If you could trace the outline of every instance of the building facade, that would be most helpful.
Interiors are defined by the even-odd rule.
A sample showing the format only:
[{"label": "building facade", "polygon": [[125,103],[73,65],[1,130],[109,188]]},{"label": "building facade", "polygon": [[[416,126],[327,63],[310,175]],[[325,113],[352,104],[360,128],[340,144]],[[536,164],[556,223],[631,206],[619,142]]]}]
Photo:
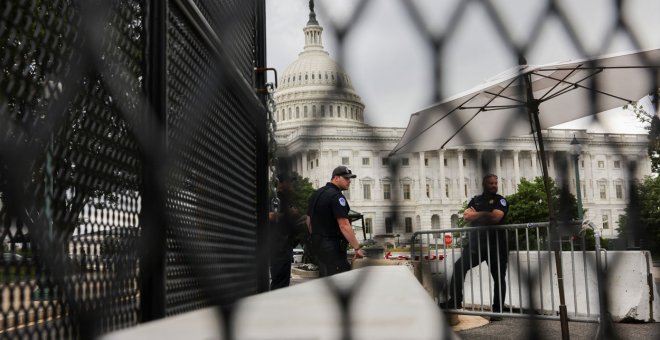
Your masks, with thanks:
[{"label": "building facade", "polygon": [[[458,222],[458,212],[469,198],[481,193],[481,178],[486,172],[498,174],[501,195],[514,194],[522,178],[532,180],[542,174],[533,136],[515,137],[445,149],[414,153],[390,157],[390,153],[403,135],[405,128],[373,127],[363,123],[364,104],[352,86],[350,78],[322,47],[322,29],[312,12],[304,30],[305,46],[298,58],[284,72],[275,93],[278,155],[289,162],[284,167],[310,180],[317,189],[329,180],[332,169],[338,165],[347,165],[358,175],[346,193],[353,209],[363,214],[369,237],[377,235],[400,235],[403,240],[409,237],[413,231],[450,228]],[[585,130],[550,129],[543,131],[550,176],[559,182],[565,173],[571,192],[576,193],[574,161],[568,152],[574,135],[583,146],[578,163],[582,202],[588,218],[602,226],[604,237],[613,238],[617,236],[616,228],[619,215],[624,213],[629,191],[627,184],[631,176],[637,179],[650,174],[650,161],[646,155],[647,135],[589,133]],[[639,163],[634,173],[627,173],[630,160]]]}]

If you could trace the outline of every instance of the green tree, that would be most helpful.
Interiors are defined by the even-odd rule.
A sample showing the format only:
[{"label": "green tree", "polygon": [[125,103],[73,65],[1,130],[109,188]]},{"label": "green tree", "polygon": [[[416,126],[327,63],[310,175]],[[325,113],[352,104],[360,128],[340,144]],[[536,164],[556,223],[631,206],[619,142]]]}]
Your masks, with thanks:
[{"label": "green tree", "polygon": [[[549,212],[547,198],[542,177],[537,177],[532,181],[523,178],[517,188],[517,192],[506,197],[509,205],[509,210],[506,221],[509,224],[519,224],[549,221]],[[553,179],[549,179],[551,192],[553,197],[554,204],[558,207],[558,214],[557,218],[559,222],[564,221],[577,219],[577,201],[575,196],[571,193],[561,194],[561,189],[557,187]],[[593,230],[587,230],[584,235],[584,240],[578,235],[573,235],[576,237],[578,249],[580,244],[586,244],[586,249],[594,249],[595,241]],[[537,242],[535,234],[530,236],[530,243],[535,250]],[[522,245],[526,243],[524,236],[520,235],[518,240]],[[606,240],[601,240],[601,246],[605,247],[607,244]]]},{"label": "green tree", "polygon": [[[640,247],[650,251],[657,256],[660,252],[660,177],[656,176],[646,176],[636,188],[636,193],[638,200],[638,206],[635,212],[639,214],[638,234],[641,241]],[[626,212],[619,217],[619,228],[617,228],[619,235],[625,239],[629,239],[633,237],[633,231],[629,224],[629,208],[626,208]]]},{"label": "green tree", "polygon": [[[648,136],[649,144],[648,142],[647,153],[651,161],[652,172],[656,174],[660,173],[660,120],[652,107],[646,107],[638,103],[634,103],[629,105],[626,105],[622,108],[630,110],[634,113],[637,119],[644,124],[645,129],[649,131]],[[657,103],[660,95],[660,88],[653,96],[652,102],[653,101]]]}]

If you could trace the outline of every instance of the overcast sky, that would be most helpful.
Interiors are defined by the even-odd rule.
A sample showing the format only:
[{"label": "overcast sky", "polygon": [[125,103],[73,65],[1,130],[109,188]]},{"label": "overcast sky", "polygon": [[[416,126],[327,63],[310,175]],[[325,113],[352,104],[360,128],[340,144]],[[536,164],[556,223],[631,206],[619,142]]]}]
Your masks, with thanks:
[{"label": "overcast sky", "polygon": [[[342,63],[352,80],[354,87],[365,103],[365,121],[374,126],[406,127],[411,114],[433,104],[433,51],[406,11],[401,0],[371,0],[358,20],[352,23],[344,43],[344,56]],[[482,5],[476,1],[471,1],[457,24],[451,25],[450,21],[460,0],[424,0],[411,2],[420,9],[425,26],[437,36],[445,32],[451,31],[442,56],[441,99],[469,89],[517,64],[517,59],[504,45]],[[542,17],[544,23],[539,36],[530,47],[526,57],[529,64],[541,64],[585,57],[573,45],[569,37],[556,18],[543,15],[545,0],[497,0],[493,3],[517,45],[529,41],[532,28]],[[567,0],[560,2],[581,43],[590,56],[636,49],[629,36],[611,33],[615,0]],[[268,66],[276,68],[280,74],[296,59],[304,44],[303,28],[308,20],[308,0],[267,0],[267,42]],[[642,49],[660,48],[660,0],[624,0],[624,15]],[[317,0],[315,8],[317,19],[323,28],[324,47],[335,61],[340,59],[334,26],[345,26],[358,1],[352,0],[328,0],[321,3]],[[593,131],[625,132],[640,131],[630,114],[617,112],[601,115],[605,123],[595,127],[589,119],[568,126],[576,128],[589,128]]]}]

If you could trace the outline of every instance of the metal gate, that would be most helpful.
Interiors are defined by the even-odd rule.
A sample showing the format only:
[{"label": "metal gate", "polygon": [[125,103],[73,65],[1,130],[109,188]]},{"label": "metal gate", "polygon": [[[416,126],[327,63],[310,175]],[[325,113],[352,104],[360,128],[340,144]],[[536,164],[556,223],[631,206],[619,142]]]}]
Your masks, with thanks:
[{"label": "metal gate", "polygon": [[0,274],[2,297],[0,335],[11,338],[87,338],[147,321],[212,305],[230,308],[235,300],[267,288],[266,257],[258,255],[266,216],[267,176],[266,109],[254,88],[263,87],[264,77],[253,72],[265,63],[264,1],[118,0],[114,1],[40,0],[14,0],[4,3],[0,19],[0,88],[0,238],[4,250]]}]

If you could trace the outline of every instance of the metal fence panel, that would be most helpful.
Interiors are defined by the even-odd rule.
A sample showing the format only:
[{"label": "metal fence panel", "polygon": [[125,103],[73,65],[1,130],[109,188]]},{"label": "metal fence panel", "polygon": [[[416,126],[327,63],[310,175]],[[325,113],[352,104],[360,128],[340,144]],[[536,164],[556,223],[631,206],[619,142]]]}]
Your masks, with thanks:
[{"label": "metal fence panel", "polygon": [[[211,305],[231,305],[236,299],[259,291],[258,235],[265,211],[258,186],[265,173],[265,110],[253,89],[255,66],[265,48],[257,43],[260,1],[211,2],[169,1],[165,6],[166,44],[147,44],[158,37],[149,31],[154,12],[153,2],[135,0],[99,1],[14,1],[5,2],[0,18],[1,82],[0,106],[0,238],[2,242],[0,336],[14,338],[85,338],[134,325],[160,314],[149,305],[145,314],[145,301],[157,300],[166,316]],[[155,68],[153,54],[166,55],[165,94],[157,104],[149,77]],[[162,186],[162,211],[143,199],[157,195]],[[153,261],[162,263],[165,275],[159,279],[148,265]],[[159,240],[148,238],[161,233],[164,247],[155,253],[148,253]],[[224,34],[225,40],[219,40],[208,23]],[[151,275],[150,287],[140,278]],[[167,108],[159,118],[158,107]],[[151,288],[161,286],[163,295]]]}]

